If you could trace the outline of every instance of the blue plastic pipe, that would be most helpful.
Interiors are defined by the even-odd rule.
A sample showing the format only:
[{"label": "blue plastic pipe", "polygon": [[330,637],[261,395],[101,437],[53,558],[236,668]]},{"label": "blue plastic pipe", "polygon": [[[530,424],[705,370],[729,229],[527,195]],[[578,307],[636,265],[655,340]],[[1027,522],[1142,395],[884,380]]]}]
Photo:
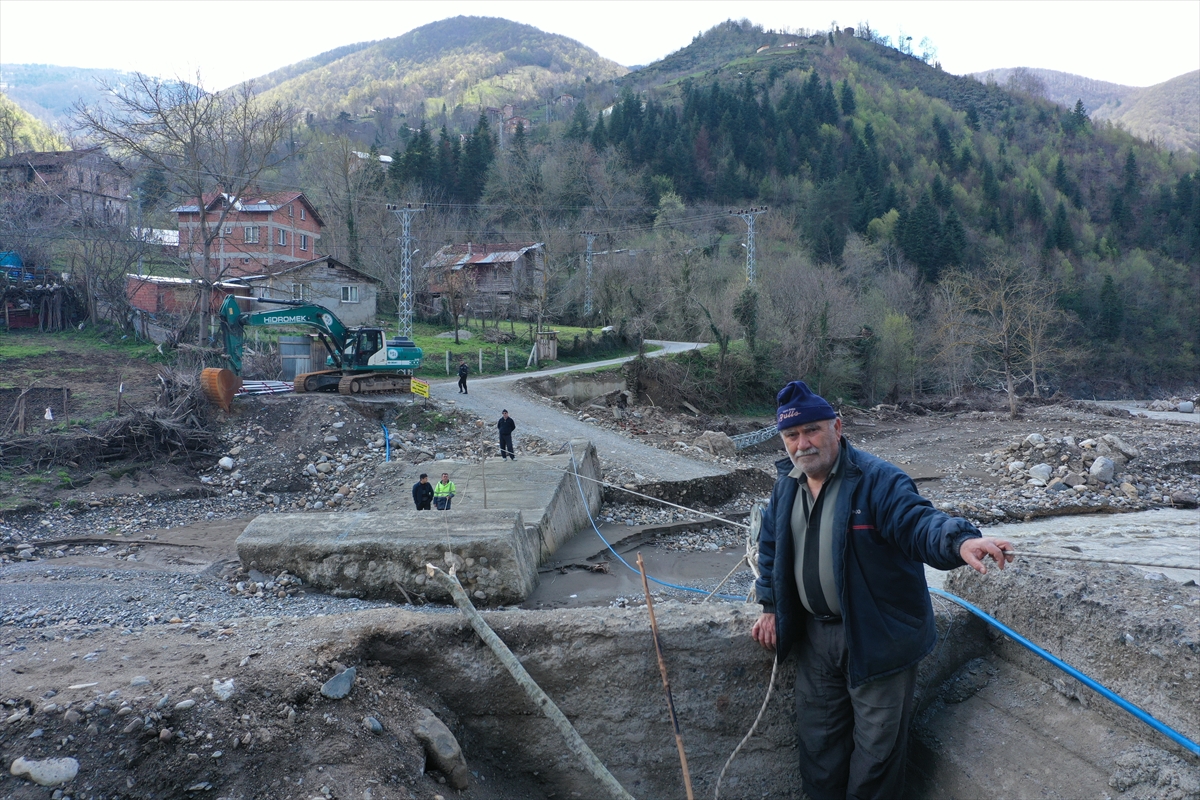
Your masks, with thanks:
[{"label": "blue plastic pipe", "polygon": [[390,436],[387,428],[385,424],[381,423],[381,427],[384,433],[385,445],[385,461],[390,462]]},{"label": "blue plastic pipe", "polygon": [[1152,728],[1168,737],[1193,754],[1200,756],[1200,745],[1155,718],[1147,712],[1126,700],[1117,694],[1027,639],[982,610],[961,598],[939,589],[930,587],[929,592],[958,604],[1017,642],[1027,649],[1068,674],[1115,704]]}]

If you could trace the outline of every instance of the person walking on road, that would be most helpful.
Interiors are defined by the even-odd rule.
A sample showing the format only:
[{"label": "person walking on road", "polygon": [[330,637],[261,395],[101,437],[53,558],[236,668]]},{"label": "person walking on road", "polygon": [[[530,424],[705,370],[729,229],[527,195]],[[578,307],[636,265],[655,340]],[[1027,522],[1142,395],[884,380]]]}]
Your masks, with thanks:
[{"label": "person walking on road", "polygon": [[805,794],[813,800],[880,800],[903,797],[906,748],[919,661],[934,649],[937,636],[923,565],[946,571],[966,565],[985,574],[984,557],[990,557],[1001,570],[1013,558],[1009,541],[984,537],[968,520],[947,516],[919,494],[913,481],[897,467],[850,445],[842,436],[842,422],[830,404],[799,380],[787,384],[777,397],[777,424],[788,457],[776,463],[779,476],[761,523],[756,595],[763,612],[752,628],[752,637],[782,660],[795,651],[798,661],[795,694],[799,765]]},{"label": "person walking on road", "polygon": [[417,511],[426,510],[431,510],[431,503],[434,497],[434,487],[430,484],[426,473],[421,473],[418,482],[412,486],[412,493],[415,506]]},{"label": "person walking on road", "polygon": [[514,420],[510,418],[508,411],[506,409],[502,411],[501,417],[498,421],[497,426],[499,433],[500,452],[502,460],[506,457],[515,461],[515,456],[512,439],[512,434],[516,426]]},{"label": "person walking on road", "polygon": [[467,363],[463,359],[458,366],[458,385],[459,393],[467,394],[467,378],[469,370]]},{"label": "person walking on road", "polygon": [[452,498],[454,497],[456,490],[455,484],[451,482],[448,473],[442,473],[440,482],[434,486],[433,493],[433,500],[434,504],[438,510],[445,511],[450,510]]}]

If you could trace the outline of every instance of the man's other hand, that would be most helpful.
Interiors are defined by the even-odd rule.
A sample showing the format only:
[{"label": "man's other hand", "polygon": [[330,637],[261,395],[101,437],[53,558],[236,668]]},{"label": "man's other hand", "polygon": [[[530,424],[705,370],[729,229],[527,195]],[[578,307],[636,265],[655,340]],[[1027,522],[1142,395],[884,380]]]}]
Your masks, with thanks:
[{"label": "man's other hand", "polygon": [[991,556],[1001,570],[1014,559],[1013,546],[1009,541],[985,537],[967,539],[960,547],[960,555],[967,564],[981,574],[986,574],[987,568],[983,561],[984,556]]},{"label": "man's other hand", "polygon": [[752,629],[752,637],[765,648],[773,651],[776,647],[776,622],[774,613],[762,613],[755,623]]}]

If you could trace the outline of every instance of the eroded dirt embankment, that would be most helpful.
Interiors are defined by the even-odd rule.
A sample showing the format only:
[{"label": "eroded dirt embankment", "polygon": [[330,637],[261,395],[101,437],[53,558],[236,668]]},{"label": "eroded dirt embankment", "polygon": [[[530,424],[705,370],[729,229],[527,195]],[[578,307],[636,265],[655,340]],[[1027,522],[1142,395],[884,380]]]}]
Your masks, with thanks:
[{"label": "eroded dirt embankment", "polygon": [[[595,797],[595,788],[551,727],[455,610],[379,608],[346,615],[297,619],[242,618],[223,627],[176,625],[127,633],[105,630],[74,637],[5,639],[0,755],[6,760],[72,756],[81,769],[68,794],[91,798],[187,796],[242,798],[426,798],[449,794],[413,731],[425,708],[432,709],[458,737],[472,774],[464,800]],[[997,797],[1036,791],[1040,796],[1071,798],[1071,786],[1118,787],[1130,798],[1195,798],[1194,765],[1134,722],[1114,722],[1097,701],[1030,663],[999,641],[995,659],[983,626],[964,612],[937,604],[943,644],[922,665],[918,684],[925,717],[915,739],[914,777],[926,797]],[[645,608],[488,612],[487,620],[627,789],[639,799],[679,796],[680,774]],[[1196,593],[1195,587],[1145,587],[1143,577],[1051,568],[956,580],[957,589],[1173,724],[1194,735],[1195,604],[1185,600],[1179,613],[1162,615],[1160,591]],[[710,796],[720,767],[754,720],[769,684],[772,661],[748,636],[756,607],[660,602],[656,607],[674,698],[698,796]],[[726,777],[724,797],[794,796],[798,789],[791,718],[794,665],[781,664],[774,694],[761,725]],[[1022,761],[979,768],[977,747],[1015,739],[1022,743]],[[336,701],[320,694],[321,684],[351,665],[359,672],[348,697]],[[3,775],[0,796],[44,799],[45,789]],[[232,678],[232,696],[222,700],[219,688]],[[1061,591],[1069,576],[1088,585]]]}]

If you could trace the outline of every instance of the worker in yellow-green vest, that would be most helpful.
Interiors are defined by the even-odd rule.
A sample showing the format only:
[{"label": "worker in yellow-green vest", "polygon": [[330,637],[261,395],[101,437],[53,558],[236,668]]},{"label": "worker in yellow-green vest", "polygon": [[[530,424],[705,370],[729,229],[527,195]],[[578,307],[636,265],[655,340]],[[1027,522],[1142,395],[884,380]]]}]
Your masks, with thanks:
[{"label": "worker in yellow-green vest", "polygon": [[450,510],[452,498],[454,497],[456,490],[455,484],[450,481],[448,473],[442,473],[440,482],[434,486],[434,504],[437,509],[443,511]]}]

